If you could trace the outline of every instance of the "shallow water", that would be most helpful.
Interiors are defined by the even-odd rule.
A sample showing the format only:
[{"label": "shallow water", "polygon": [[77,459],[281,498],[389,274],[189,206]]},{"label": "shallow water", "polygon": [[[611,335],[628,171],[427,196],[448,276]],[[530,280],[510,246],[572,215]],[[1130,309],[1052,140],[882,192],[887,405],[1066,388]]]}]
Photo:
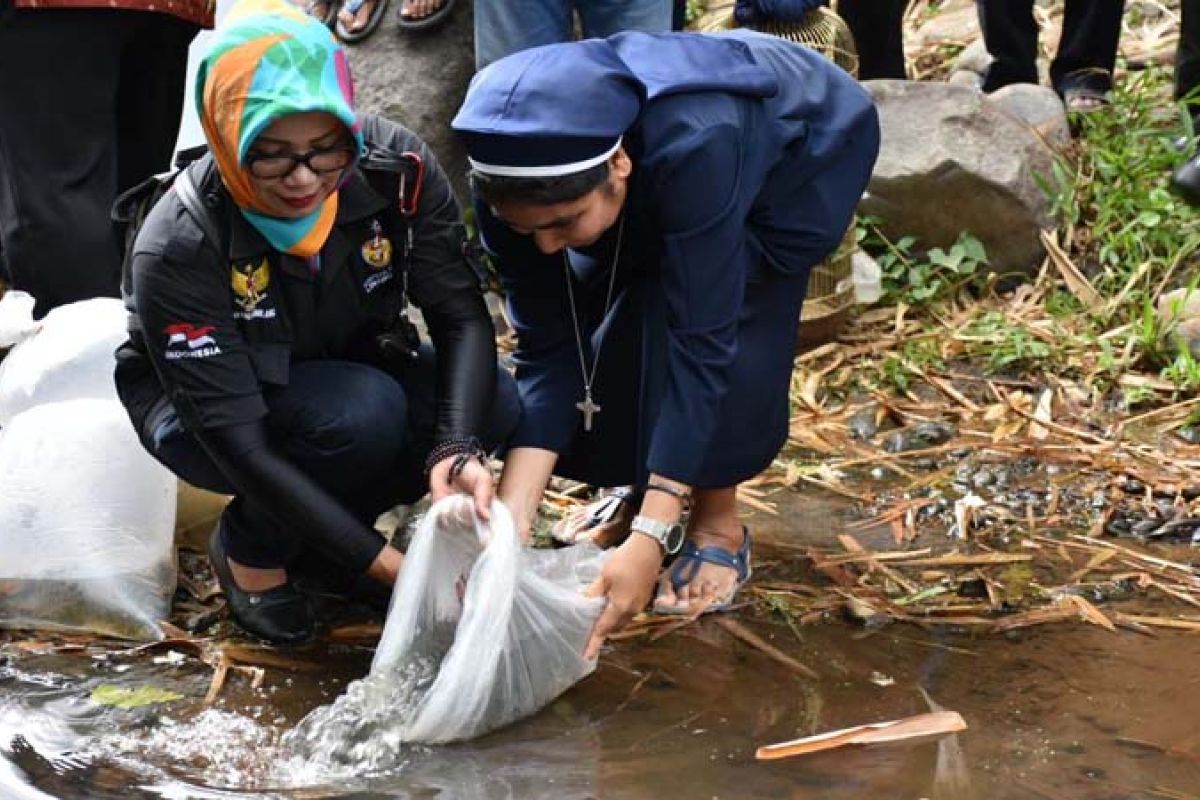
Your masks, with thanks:
[{"label": "shallow water", "polygon": [[[653,642],[641,639],[611,647],[595,673],[534,718],[471,744],[439,748],[401,748],[401,761],[387,772],[345,771],[335,776],[297,758],[280,738],[313,708],[329,702],[370,664],[369,648],[324,644],[292,655],[312,665],[313,671],[268,670],[262,689],[252,690],[246,678],[233,675],[212,709],[201,705],[212,671],[193,660],[156,664],[146,655],[97,659],[86,653],[11,656],[0,664],[0,750],[0,798],[374,798],[782,798],[979,800],[1165,798],[1200,798],[1200,637],[1183,633],[1114,633],[1077,623],[1038,627],[1003,636],[940,636],[897,624],[872,633],[838,623],[800,628],[801,640],[787,625],[743,617],[742,622],[820,674],[816,681],[797,676],[706,620]],[[755,762],[756,746],[856,724],[898,718],[930,710],[921,688],[939,705],[963,714],[970,729],[937,742],[866,750],[844,750],[775,762]],[[796,530],[821,541],[841,526],[839,509],[807,498],[788,514],[789,530],[762,519],[755,525],[760,558],[772,559],[772,541],[797,542]],[[97,683],[162,686],[187,697],[172,704],[125,711],[95,705],[86,699]]]}]

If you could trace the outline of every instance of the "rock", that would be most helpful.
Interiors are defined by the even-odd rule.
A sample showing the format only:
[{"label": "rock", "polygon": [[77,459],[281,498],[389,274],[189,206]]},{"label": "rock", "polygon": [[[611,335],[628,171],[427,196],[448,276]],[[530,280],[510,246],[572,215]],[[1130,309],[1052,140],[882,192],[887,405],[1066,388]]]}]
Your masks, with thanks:
[{"label": "rock", "polygon": [[472,3],[459,1],[446,23],[437,29],[425,32],[400,31],[397,21],[401,1],[392,2],[378,30],[364,42],[347,48],[356,86],[358,109],[383,114],[413,130],[430,146],[449,177],[461,202],[468,202],[465,152],[448,126],[461,103],[474,70]]},{"label": "rock", "polygon": [[1055,152],[1025,123],[1018,121],[972,88],[947,84],[898,81],[868,81],[864,84],[874,96],[880,115],[883,134],[881,152],[860,211],[883,219],[883,232],[890,237],[917,236],[922,247],[950,247],[962,231],[969,231],[985,245],[993,272],[1033,274],[1045,256],[1038,232],[1054,225],[1050,205],[1035,176],[1051,176]]},{"label": "rock", "polygon": [[1186,343],[1194,358],[1200,358],[1200,290],[1192,290],[1181,288],[1160,296],[1157,302],[1157,312],[1159,321],[1167,335],[1174,340]]},{"label": "rock", "polygon": [[955,70],[947,80],[948,84],[965,86],[973,89],[977,91],[981,89],[983,78],[974,72],[966,70]]},{"label": "rock", "polygon": [[984,41],[980,38],[973,42],[959,54],[955,61],[954,70],[971,72],[979,76],[984,76],[993,59],[988,52]]},{"label": "rock", "polygon": [[1054,148],[1059,149],[1066,147],[1071,141],[1070,129],[1064,105],[1056,93],[1051,89],[1033,84],[1012,84],[998,90],[987,96],[988,102],[1016,119],[1026,123]]}]

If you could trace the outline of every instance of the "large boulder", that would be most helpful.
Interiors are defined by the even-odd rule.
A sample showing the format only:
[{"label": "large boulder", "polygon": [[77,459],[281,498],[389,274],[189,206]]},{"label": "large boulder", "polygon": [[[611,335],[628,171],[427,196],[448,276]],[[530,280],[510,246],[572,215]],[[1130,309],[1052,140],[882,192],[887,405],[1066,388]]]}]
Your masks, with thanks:
[{"label": "large boulder", "polygon": [[988,102],[1013,117],[1027,124],[1054,149],[1061,150],[1070,144],[1071,134],[1064,104],[1057,94],[1050,88],[1030,83],[1008,85],[988,95]]},{"label": "large boulder", "polygon": [[895,81],[867,81],[879,109],[883,134],[881,153],[860,211],[883,218],[884,233],[893,236],[914,235],[923,247],[950,246],[963,230],[971,233],[984,243],[994,272],[1032,274],[1045,256],[1038,232],[1053,225],[1050,202],[1038,184],[1039,176],[1050,177],[1055,153],[1042,136],[970,87],[948,84]]},{"label": "large boulder", "polygon": [[431,148],[450,178],[461,201],[468,202],[465,152],[448,126],[463,98],[474,70],[472,2],[459,0],[445,24],[431,31],[405,32],[398,27],[397,18],[402,0],[392,0],[378,31],[363,43],[347,48],[356,85],[357,104],[360,109],[380,113],[405,125],[422,137]]}]

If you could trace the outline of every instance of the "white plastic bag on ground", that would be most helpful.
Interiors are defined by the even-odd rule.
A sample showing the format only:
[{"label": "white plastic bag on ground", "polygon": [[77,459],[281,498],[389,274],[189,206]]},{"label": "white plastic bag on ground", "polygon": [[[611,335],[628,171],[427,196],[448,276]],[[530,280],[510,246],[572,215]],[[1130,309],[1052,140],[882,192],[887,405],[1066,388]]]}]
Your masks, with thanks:
[{"label": "white plastic bag on ground", "polygon": [[75,400],[41,405],[18,415],[0,431],[0,627],[31,627],[92,631],[130,638],[161,637],[158,623],[168,616],[176,579],[173,537],[177,479],[144,452],[121,405],[115,400]]},{"label": "white plastic bag on ground", "polygon": [[581,655],[604,600],[582,594],[598,575],[607,554],[588,544],[560,550],[534,550],[521,545],[509,511],[498,501],[492,505],[490,527],[477,523],[470,497],[454,496],[436,503],[421,521],[407,554],[369,677],[354,683],[334,705],[314,711],[287,739],[316,761],[362,768],[389,768],[400,762],[404,743],[442,743],[474,738],[534,713],[596,668]]},{"label": "white plastic bag on ground", "polygon": [[24,292],[10,291],[0,301],[0,348],[13,348],[0,364],[0,425],[6,424],[19,413],[41,404],[79,399],[117,399],[113,375],[115,364],[114,351],[127,337],[127,313],[120,299],[98,298],[57,307],[36,323],[32,318],[33,298]]}]

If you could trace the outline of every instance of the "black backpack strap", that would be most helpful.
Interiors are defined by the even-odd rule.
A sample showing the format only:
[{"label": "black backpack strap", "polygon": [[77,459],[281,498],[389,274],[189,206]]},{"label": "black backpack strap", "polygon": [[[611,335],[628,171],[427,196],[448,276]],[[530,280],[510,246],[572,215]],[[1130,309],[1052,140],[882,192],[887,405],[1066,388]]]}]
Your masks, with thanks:
[{"label": "black backpack strap", "polygon": [[174,187],[183,206],[200,228],[205,239],[223,258],[222,237],[192,178],[189,170],[185,168],[179,171],[174,181]]}]

